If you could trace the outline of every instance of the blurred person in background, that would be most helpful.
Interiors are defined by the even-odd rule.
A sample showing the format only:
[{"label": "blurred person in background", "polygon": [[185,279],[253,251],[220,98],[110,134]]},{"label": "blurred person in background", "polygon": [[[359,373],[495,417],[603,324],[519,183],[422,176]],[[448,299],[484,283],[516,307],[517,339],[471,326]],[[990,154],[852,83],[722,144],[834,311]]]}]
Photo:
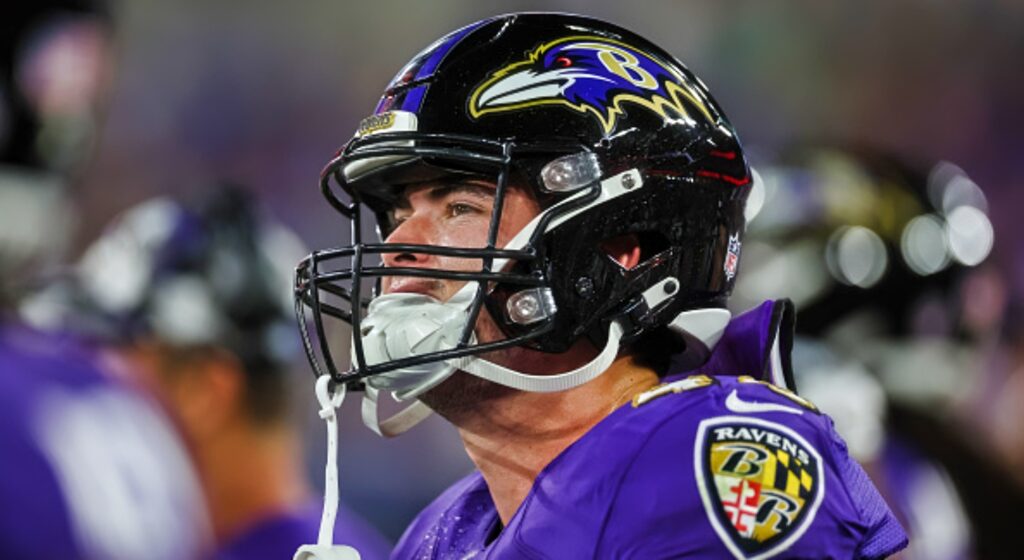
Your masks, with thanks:
[{"label": "blurred person in background", "polygon": [[202,494],[185,449],[157,401],[129,381],[114,376],[94,348],[68,333],[46,333],[27,326],[18,312],[40,284],[42,275],[59,260],[75,217],[69,202],[81,167],[88,160],[112,66],[113,28],[108,12],[94,2],[65,0],[15,3],[5,6],[0,23],[0,557],[7,559],[133,560],[140,558],[182,560],[201,558],[207,551],[208,528]]},{"label": "blurred person in background", "polygon": [[0,22],[0,557],[5,559],[134,560],[140,559],[189,560],[205,556],[209,533],[202,495],[185,448],[159,404],[136,384],[118,377],[105,367],[97,350],[73,335],[30,328],[19,315],[28,297],[40,286],[41,278],[59,259],[75,218],[69,202],[80,169],[90,153],[111,68],[112,24],[103,7],[88,1],[58,0],[5,4]]},{"label": "blurred person in background", "polygon": [[[219,560],[289,559],[299,545],[316,538],[322,506],[306,481],[300,435],[292,414],[289,369],[302,350],[293,325],[290,263],[303,253],[302,242],[290,231],[267,215],[248,192],[225,183],[210,188],[194,203],[182,203],[160,196],[124,212],[84,254],[78,265],[71,320],[76,328],[108,343],[128,371],[142,375],[169,406],[193,448],[203,486],[208,495]],[[391,548],[376,531],[350,511],[342,510],[335,527],[336,538],[358,545],[368,559],[386,558]]]},{"label": "blurred person in background", "polygon": [[[454,484],[412,521],[396,548],[393,558],[624,558],[885,557],[907,545],[903,530],[822,413],[789,390],[790,305],[769,301],[735,317],[723,308],[736,276],[749,195],[756,181],[735,131],[703,84],[673,56],[642,37],[608,22],[571,14],[525,13],[486,18],[443,36],[399,70],[375,109],[322,173],[321,192],[352,227],[352,245],[314,252],[299,265],[296,287],[299,322],[320,389],[333,385],[339,400],[347,388],[364,390],[363,421],[383,436],[396,436],[435,411],[455,427],[478,470]],[[378,415],[381,393],[409,405],[384,421]],[[339,349],[326,322],[352,327]],[[376,225],[380,243],[364,240],[366,222]]]},{"label": "blurred person in background", "polygon": [[800,392],[833,416],[853,455],[862,462],[912,537],[904,557],[928,559],[1015,557],[1014,525],[1024,507],[1023,491],[995,454],[985,423],[965,420],[971,404],[990,382],[990,359],[1005,315],[1006,281],[984,262],[994,244],[985,195],[963,170],[948,162],[926,165],[869,149],[805,145],[790,148],[775,164],[761,168],[766,184],[764,207],[748,229],[743,278],[737,286],[734,303],[740,305],[767,297],[790,297],[796,302],[798,339],[792,359]]}]

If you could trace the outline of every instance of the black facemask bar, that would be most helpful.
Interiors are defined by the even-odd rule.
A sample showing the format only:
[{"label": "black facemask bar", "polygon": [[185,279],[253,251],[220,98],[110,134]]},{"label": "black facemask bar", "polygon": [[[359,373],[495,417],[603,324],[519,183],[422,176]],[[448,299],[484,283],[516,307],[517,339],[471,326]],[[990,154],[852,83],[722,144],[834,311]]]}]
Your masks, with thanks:
[{"label": "black facemask bar", "polygon": [[[539,158],[543,161],[586,150],[577,143],[553,142],[525,145],[470,136],[415,133],[380,134],[353,140],[328,165],[321,175],[321,190],[331,205],[350,221],[352,246],[313,252],[298,264],[295,281],[295,311],[304,348],[316,376],[330,375],[334,380],[358,389],[362,378],[388,371],[521,345],[550,332],[555,324],[550,318],[523,335],[488,343],[470,344],[476,322],[491,287],[499,283],[526,288],[548,286],[539,239],[552,219],[592,202],[600,195],[600,181],[595,181],[581,190],[588,191],[543,216],[522,249],[498,249],[496,243],[505,196],[508,188],[514,159]],[[364,196],[345,176],[345,168],[355,162],[372,158],[401,158],[403,164],[417,159],[428,163],[441,162],[478,174],[486,168],[498,177],[485,248],[467,248],[414,244],[363,243],[362,216],[364,206],[373,209]],[[360,323],[371,298],[364,298],[364,279],[375,279],[377,286],[383,276],[399,276],[477,282],[476,290],[460,340],[453,349],[432,352],[374,365],[367,365],[363,352]],[[481,260],[481,267],[475,270],[457,270],[405,267],[365,266],[366,258],[395,253],[410,253]],[[339,370],[329,345],[324,315],[341,320],[352,328],[352,367],[346,371]],[[505,259],[512,265],[500,270],[493,270],[494,259]],[[311,335],[306,311],[311,312],[316,341]],[[337,299],[337,304],[325,301],[324,295]]]}]

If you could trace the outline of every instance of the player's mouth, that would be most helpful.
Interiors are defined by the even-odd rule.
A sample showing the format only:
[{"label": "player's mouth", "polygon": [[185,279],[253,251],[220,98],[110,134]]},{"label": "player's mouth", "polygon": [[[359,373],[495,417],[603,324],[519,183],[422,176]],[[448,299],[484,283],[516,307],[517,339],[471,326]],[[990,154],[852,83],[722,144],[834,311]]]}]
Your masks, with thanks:
[{"label": "player's mouth", "polygon": [[426,295],[442,301],[446,300],[449,294],[442,280],[414,277],[395,276],[395,277],[386,277],[382,283],[382,293],[386,294],[405,293],[412,293]]}]

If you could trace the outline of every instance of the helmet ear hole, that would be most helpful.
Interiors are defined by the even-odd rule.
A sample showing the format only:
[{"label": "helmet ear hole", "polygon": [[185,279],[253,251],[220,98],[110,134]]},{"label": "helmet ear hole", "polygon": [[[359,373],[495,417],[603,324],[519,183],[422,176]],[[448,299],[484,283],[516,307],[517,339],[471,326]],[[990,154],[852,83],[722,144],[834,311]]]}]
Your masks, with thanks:
[{"label": "helmet ear hole", "polygon": [[637,234],[630,233],[606,239],[599,244],[600,250],[623,270],[633,270],[641,261],[642,249]]},{"label": "helmet ear hole", "polygon": [[660,231],[643,231],[635,234],[638,239],[640,246],[642,259],[641,264],[645,263],[660,256],[671,248],[671,244],[668,238]]},{"label": "helmet ear hole", "polygon": [[625,271],[632,270],[656,258],[671,247],[669,241],[662,233],[655,231],[645,231],[624,234],[606,239],[599,244],[600,249],[613,261]]}]

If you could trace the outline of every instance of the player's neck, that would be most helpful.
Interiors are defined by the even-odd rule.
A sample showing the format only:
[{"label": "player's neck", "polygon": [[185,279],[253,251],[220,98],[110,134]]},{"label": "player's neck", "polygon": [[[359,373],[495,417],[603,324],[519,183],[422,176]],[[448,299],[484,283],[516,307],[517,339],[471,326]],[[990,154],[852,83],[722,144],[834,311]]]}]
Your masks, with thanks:
[{"label": "player's neck", "polygon": [[658,375],[653,371],[639,366],[629,356],[619,357],[605,373],[588,383],[570,390],[554,393],[533,393],[513,391],[499,398],[486,401],[455,420],[467,452],[484,477],[503,523],[507,524],[529,492],[538,474],[558,455],[621,405],[631,400],[634,395],[658,384]]},{"label": "player's neck", "polygon": [[296,507],[308,497],[309,491],[304,481],[300,462],[301,454],[297,438],[285,427],[259,429],[246,425],[219,435],[217,440],[198,445],[200,469],[209,499],[212,520],[218,540],[232,538],[263,517]]}]

